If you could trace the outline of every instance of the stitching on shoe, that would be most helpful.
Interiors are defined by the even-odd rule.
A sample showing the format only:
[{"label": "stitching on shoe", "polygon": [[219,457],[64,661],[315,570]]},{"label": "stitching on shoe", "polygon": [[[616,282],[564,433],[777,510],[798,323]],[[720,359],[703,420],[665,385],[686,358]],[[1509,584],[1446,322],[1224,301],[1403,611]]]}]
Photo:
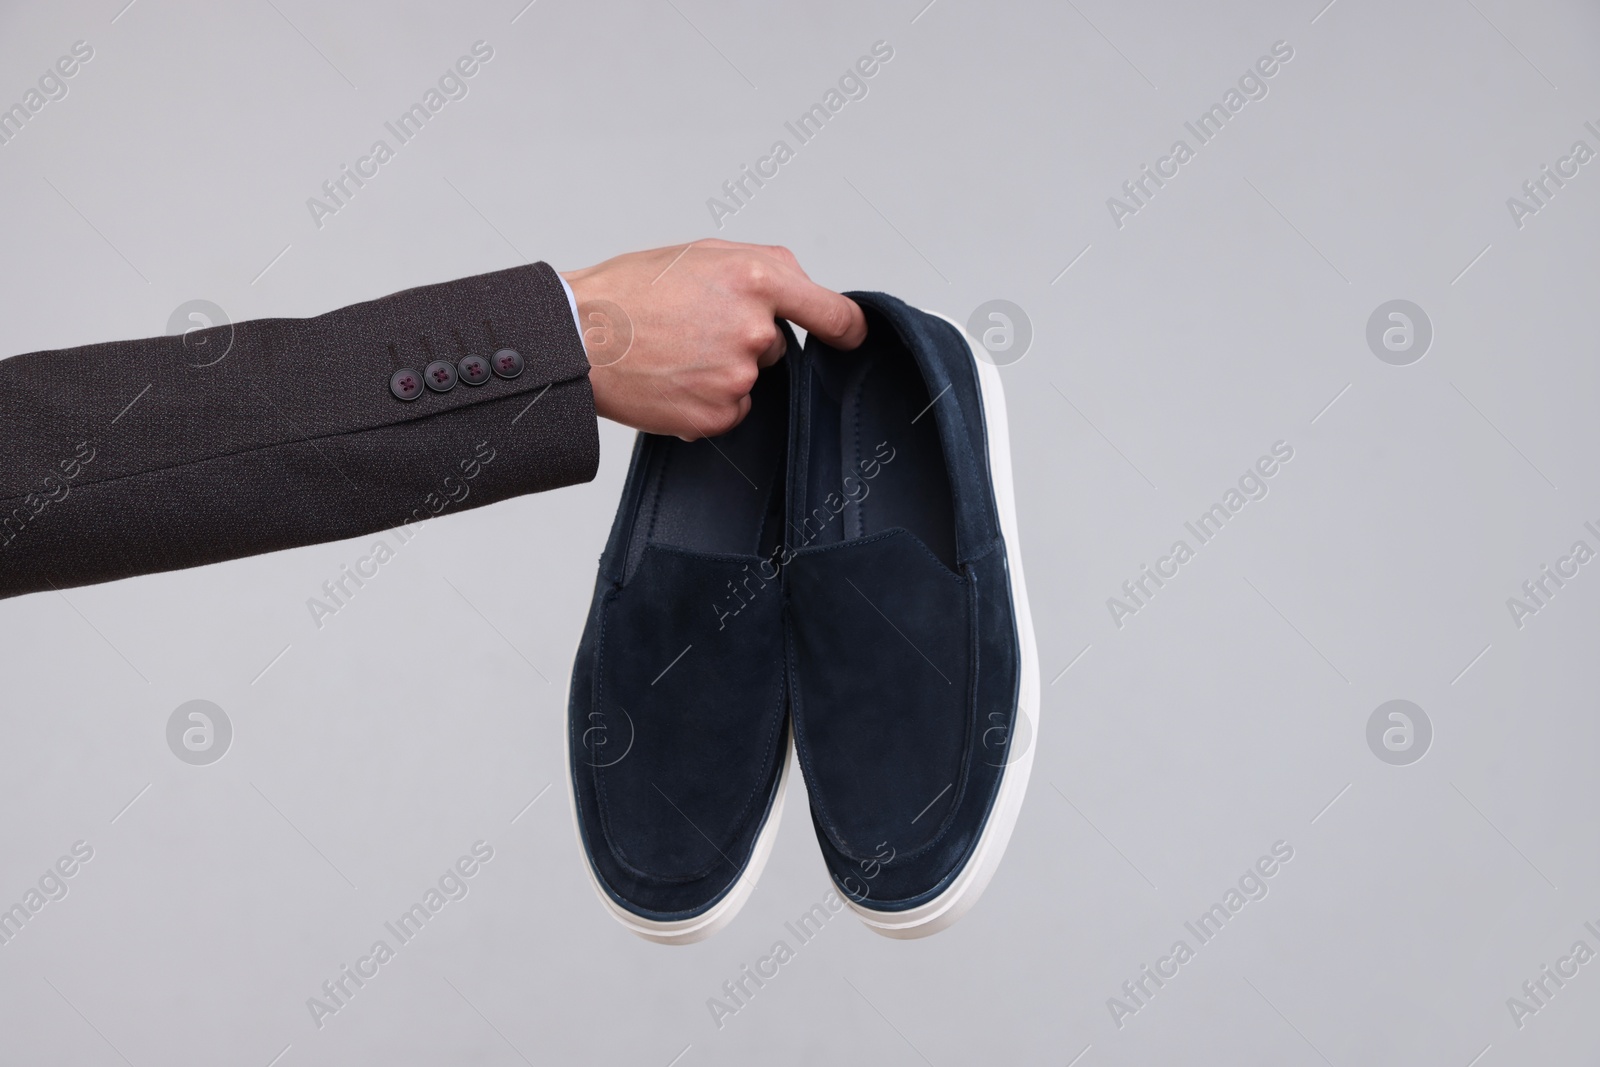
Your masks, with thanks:
[{"label": "stitching on shoe", "polygon": [[[661,499],[675,449],[669,448],[657,450],[657,459],[654,465],[655,469],[647,519],[643,526],[643,535],[646,547],[649,543],[659,517]],[[633,555],[632,544],[630,539],[629,556]],[[640,529],[636,524],[634,533],[636,537]]]},{"label": "stitching on shoe", "polygon": [[[956,578],[968,585],[969,637],[971,644],[971,666],[968,673],[968,694],[963,706],[968,721],[963,740],[954,798],[949,812],[934,835],[920,847],[896,855],[908,859],[918,859],[929,853],[948,836],[968,791],[975,728],[979,721],[977,714],[979,627],[977,612],[976,574],[972,573],[969,578]],[[786,634],[794,677],[791,686],[791,714],[795,724],[795,747],[808,777],[813,777],[812,764],[802,739],[802,700],[798,675],[798,665],[791,632]],[[821,821],[833,848],[846,859],[856,861],[864,859],[844,844],[844,837],[820,793],[811,791],[808,782],[808,791],[814,817]],[[970,850],[955,867],[958,871],[970,857]]]},{"label": "stitching on shoe", "polygon": [[[854,440],[849,470],[860,470],[861,448],[861,409],[863,405],[862,396],[865,391],[866,380],[878,366],[876,359],[864,369],[852,397],[852,424]],[[865,502],[869,494],[864,494],[861,499],[855,502],[854,511],[855,526],[854,537],[864,537],[867,525],[865,513]]]},{"label": "stitching on shoe", "polygon": [[648,541],[643,551],[655,551],[688,559],[747,564],[753,562],[764,562],[772,558],[772,554],[764,555],[756,553],[722,553],[702,552],[662,542]]},{"label": "stitching on shoe", "polygon": [[[965,353],[966,360],[970,365],[975,358],[966,339],[959,330],[941,317],[928,314],[896,300],[910,315],[910,321],[903,323],[899,320],[904,312],[892,312],[883,306],[875,305],[894,331],[897,338],[908,349],[915,349],[907,333],[936,345],[938,333],[943,332],[946,341]],[[974,383],[978,396],[978,428],[983,444],[983,455],[979,455],[973,448],[971,421],[958,401],[956,405],[957,433],[959,447],[977,470],[988,487],[986,505],[995,530],[999,529],[998,502],[993,488],[988,456],[988,431],[982,400],[982,383],[976,381],[977,370],[973,364]],[[959,526],[957,532],[958,559],[965,561],[962,550]],[[951,385],[955,386],[955,376],[946,372]],[[941,450],[945,450],[942,433],[940,439]]]},{"label": "stitching on shoe", "polygon": [[[602,832],[608,849],[618,864],[631,875],[678,885],[688,884],[708,878],[720,865],[732,863],[732,857],[724,856],[724,847],[711,841],[716,854],[703,868],[685,875],[663,875],[638,866],[628,859],[612,832],[604,776],[599,773],[606,768],[590,765],[592,778],[595,785]],[[768,780],[764,777],[753,785],[732,824],[735,829],[723,845],[731,845],[741,837]],[[602,604],[597,662],[596,699],[598,704],[604,682],[604,638],[608,609],[615,602],[620,589],[613,589]],[[775,716],[768,714],[771,720],[762,751],[770,753],[773,743],[773,734],[782,728],[784,722],[783,707],[787,693],[780,673]],[[748,857],[733,871],[733,879],[737,879],[749,865]],[[786,759],[786,751],[779,758]]]},{"label": "stitching on shoe", "polygon": [[[835,544],[814,546],[805,546],[795,554],[791,561],[791,566],[794,560],[855,547],[887,539],[905,533],[910,542],[939,567],[942,573],[948,576],[959,585],[967,580],[961,574],[951,571],[950,567],[932,553],[923,542],[910,531],[902,527],[896,527],[869,536]],[[801,557],[800,552],[806,553]]]}]

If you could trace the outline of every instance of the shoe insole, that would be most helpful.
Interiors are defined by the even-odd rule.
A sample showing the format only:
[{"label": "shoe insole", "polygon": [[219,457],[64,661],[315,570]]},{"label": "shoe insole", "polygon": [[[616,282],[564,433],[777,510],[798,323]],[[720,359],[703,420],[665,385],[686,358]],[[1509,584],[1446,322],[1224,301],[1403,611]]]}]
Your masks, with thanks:
[{"label": "shoe insole", "polygon": [[[812,474],[812,501],[820,501],[828,492],[838,492],[848,501],[838,521],[839,532],[826,540],[861,538],[899,527],[910,531],[953,571],[956,567],[954,507],[937,424],[938,413],[914,359],[887,322],[873,318],[866,343],[855,352],[841,353],[819,347],[815,364],[823,387],[818,391],[817,406],[834,405],[834,410],[818,420],[817,433],[831,433],[837,444],[818,449],[818,457],[840,484],[822,486]],[[947,393],[937,403],[954,402]]]},{"label": "shoe insole", "polygon": [[648,541],[698,552],[768,555],[780,542],[788,423],[788,369],[781,363],[762,372],[751,394],[751,410],[743,422],[725,435],[688,442],[672,437],[652,437],[653,458],[648,470],[639,522],[629,547],[629,572]]}]

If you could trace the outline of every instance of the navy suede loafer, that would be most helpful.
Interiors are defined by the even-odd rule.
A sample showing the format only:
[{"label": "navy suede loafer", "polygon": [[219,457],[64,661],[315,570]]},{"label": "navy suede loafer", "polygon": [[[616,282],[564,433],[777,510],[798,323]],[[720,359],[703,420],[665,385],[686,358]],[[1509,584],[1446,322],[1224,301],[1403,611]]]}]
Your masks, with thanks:
[{"label": "navy suede loafer", "polygon": [[947,927],[972,906],[996,870],[1019,812],[1032,760],[1039,698],[1037,659],[1017,545],[1005,411],[997,368],[977,358],[960,328],[881,293],[850,293],[866,313],[869,331],[861,349],[842,353],[810,337],[794,377],[784,578],[789,647],[790,702],[795,742],[821,849],[835,884],[869,928],[893,938],[921,937]]},{"label": "navy suede loafer", "polygon": [[[784,360],[760,374],[745,422],[719,438],[693,442],[643,433],[639,435],[619,508],[600,566],[590,613],[577,651],[569,694],[568,779],[577,832],[596,891],[611,914],[636,934],[663,943],[687,943],[706,938],[730,921],[749,896],[776,836],[789,763],[780,580],[776,560],[782,541],[791,362]],[[791,354],[800,347],[784,326]]]}]

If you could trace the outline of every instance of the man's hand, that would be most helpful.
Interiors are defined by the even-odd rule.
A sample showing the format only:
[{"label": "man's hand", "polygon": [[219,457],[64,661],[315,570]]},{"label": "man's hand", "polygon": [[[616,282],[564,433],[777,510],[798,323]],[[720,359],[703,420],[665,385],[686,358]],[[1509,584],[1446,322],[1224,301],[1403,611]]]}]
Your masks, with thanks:
[{"label": "man's hand", "polygon": [[726,433],[745,418],[758,371],[783,357],[785,343],[774,319],[785,318],[837,348],[854,349],[866,338],[866,322],[854,301],[811,282],[787,248],[711,240],[623,255],[586,269],[562,273],[576,296],[598,414],[645,432],[674,435],[689,440]]}]

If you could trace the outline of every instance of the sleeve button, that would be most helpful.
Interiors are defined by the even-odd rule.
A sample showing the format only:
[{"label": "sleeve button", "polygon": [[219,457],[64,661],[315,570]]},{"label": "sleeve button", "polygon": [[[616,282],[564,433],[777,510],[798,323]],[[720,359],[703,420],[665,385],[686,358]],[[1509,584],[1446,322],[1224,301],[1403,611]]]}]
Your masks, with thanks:
[{"label": "sleeve button", "polygon": [[444,393],[454,388],[457,383],[457,371],[455,365],[447,361],[441,360],[436,360],[429,363],[425,368],[423,374],[426,386],[435,392]]},{"label": "sleeve button", "polygon": [[516,379],[524,370],[524,360],[519,352],[511,348],[501,348],[493,354],[493,369],[495,374],[502,379]]},{"label": "sleeve button", "polygon": [[401,401],[412,401],[422,394],[423,388],[423,380],[421,374],[414,370],[408,368],[394,371],[389,380],[389,387],[392,394]]},{"label": "sleeve button", "polygon": [[461,359],[457,365],[460,380],[471,387],[481,385],[488,381],[492,373],[489,360],[482,356],[476,355],[470,355]]}]

